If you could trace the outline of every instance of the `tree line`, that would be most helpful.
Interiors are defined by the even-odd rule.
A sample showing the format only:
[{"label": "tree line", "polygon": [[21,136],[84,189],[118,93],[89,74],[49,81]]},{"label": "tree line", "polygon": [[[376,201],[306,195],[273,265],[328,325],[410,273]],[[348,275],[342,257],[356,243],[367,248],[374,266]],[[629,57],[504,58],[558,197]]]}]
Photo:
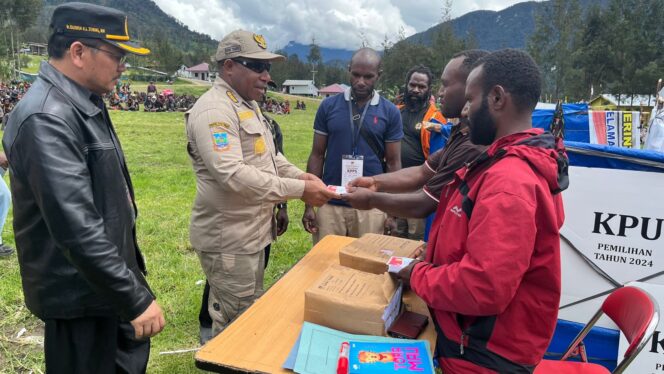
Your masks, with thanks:
[{"label": "tree line", "polygon": [[[407,40],[403,28],[399,31],[397,35],[392,38],[386,35],[380,45],[371,45],[364,34],[360,35],[361,41],[359,47],[371,47],[383,53],[382,74],[378,86],[384,96],[394,98],[405,85],[405,76],[408,70],[415,65],[422,64],[432,69],[437,82],[444,66],[455,53],[466,49],[477,48],[478,43],[472,33],[464,38],[456,37],[450,21],[452,4],[452,0],[443,0],[441,19],[442,25],[434,36],[431,46],[412,43]],[[274,64],[271,74],[273,79],[278,85],[287,79],[311,79],[315,70],[316,86],[321,87],[335,83],[342,83],[349,84],[348,61],[337,61],[323,65],[319,46],[314,39],[309,46],[310,50],[306,60],[302,60],[295,54],[287,55],[287,62]],[[276,52],[285,55],[284,50]]]},{"label": "tree line", "polygon": [[348,62],[342,61],[337,61],[325,63],[324,64],[320,48],[314,37],[309,46],[309,52],[305,59],[301,59],[297,54],[289,54],[283,49],[276,50],[275,53],[282,55],[286,57],[286,61],[273,64],[270,73],[272,79],[277,85],[281,86],[285,80],[291,79],[302,80],[314,80],[315,85],[320,88],[336,83],[348,83],[347,66]]},{"label": "tree line", "polygon": [[21,61],[19,52],[21,44],[26,41],[22,38],[24,31],[34,24],[41,8],[43,4],[41,0],[0,0],[0,80],[7,79],[15,76],[15,68],[21,65]]},{"label": "tree line", "polygon": [[584,12],[579,7],[578,0],[551,0],[537,18],[535,32],[531,38],[527,49],[539,64],[544,76],[544,94],[555,99],[584,100],[591,98],[591,89],[594,95],[608,93],[617,95],[654,94],[657,79],[664,73],[664,0],[611,0],[605,9],[595,4]]},{"label": "tree line", "polygon": [[[587,9],[582,9],[578,0],[549,0],[536,15],[536,28],[528,43],[527,49],[540,66],[544,78],[543,99],[575,101],[591,99],[591,94],[608,93],[625,95],[653,93],[656,81],[664,70],[664,0],[609,0],[606,6],[594,5]],[[478,42],[472,33],[463,37],[455,35],[450,19],[452,0],[442,0],[441,26],[436,30],[430,46],[408,42],[402,30],[391,38],[386,35],[381,45],[370,45],[364,36],[359,47],[368,46],[383,52],[383,74],[378,86],[388,96],[395,96],[405,84],[405,74],[414,65],[423,64],[431,68],[437,79],[445,65],[454,54],[465,49],[477,48]],[[0,0],[0,80],[14,76],[14,69],[20,59],[17,54],[21,44],[30,41],[45,42],[42,22],[47,12],[42,11],[43,0]],[[139,36],[153,53],[147,59],[130,56],[129,64],[149,67],[172,74],[182,65],[190,66],[203,62],[213,63],[214,48],[207,41],[195,40],[184,48],[151,25],[138,30]],[[286,62],[273,64],[271,77],[279,86],[287,79],[314,79],[317,87],[321,87],[335,83],[348,83],[348,61],[323,62],[319,45],[313,38],[306,58],[280,50],[275,52],[286,56]]]},{"label": "tree line", "polygon": [[[536,16],[536,28],[526,48],[540,66],[543,78],[542,100],[555,101],[559,99],[570,102],[588,100],[602,92],[618,95],[654,94],[657,79],[661,78],[664,71],[664,0],[611,0],[603,7],[598,3],[582,10],[578,0],[550,0]],[[392,41],[386,36],[380,46],[370,46],[383,52],[383,72],[379,86],[388,97],[394,97],[405,85],[405,75],[410,68],[418,64],[423,64],[431,68],[436,78],[434,90],[445,65],[454,54],[466,49],[477,48],[478,42],[472,33],[462,38],[454,34],[450,20],[451,0],[443,0],[442,25],[434,35],[430,46],[408,42],[402,30],[396,37],[396,41]],[[327,66],[321,63],[319,46],[312,42],[307,60],[302,62],[296,55],[289,56],[286,64],[275,64],[273,77],[279,85],[286,79],[312,79],[312,70],[316,70],[317,84],[348,83],[347,62]],[[360,46],[367,46],[366,40]]]}]

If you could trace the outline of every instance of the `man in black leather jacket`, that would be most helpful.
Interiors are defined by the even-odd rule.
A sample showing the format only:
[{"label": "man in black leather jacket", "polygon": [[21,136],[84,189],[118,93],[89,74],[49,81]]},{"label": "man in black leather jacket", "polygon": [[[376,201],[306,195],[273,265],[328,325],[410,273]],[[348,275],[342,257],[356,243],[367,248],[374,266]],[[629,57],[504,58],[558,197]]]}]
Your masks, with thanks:
[{"label": "man in black leather jacket", "polygon": [[46,370],[50,373],[145,373],[150,348],[149,338],[162,330],[166,320],[145,279],[145,264],[136,242],[135,229],[136,209],[132,185],[121,147],[101,97],[105,93],[111,91],[125,68],[126,52],[142,55],[150,53],[129,40],[125,14],[116,10],[91,4],[67,3],[55,9],[51,23],[52,33],[48,43],[49,61],[42,63],[38,79],[15,109],[3,138],[3,145],[9,159],[11,184],[14,204],[14,228],[26,306],[45,323],[45,352]]}]

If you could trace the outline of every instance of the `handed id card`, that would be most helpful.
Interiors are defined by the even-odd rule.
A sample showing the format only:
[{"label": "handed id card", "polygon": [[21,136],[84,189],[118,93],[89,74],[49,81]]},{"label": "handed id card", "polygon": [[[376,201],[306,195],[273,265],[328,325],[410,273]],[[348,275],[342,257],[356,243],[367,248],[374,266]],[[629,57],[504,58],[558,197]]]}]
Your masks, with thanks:
[{"label": "handed id card", "polygon": [[409,265],[414,259],[410,258],[404,257],[391,256],[387,263],[388,267],[388,272],[393,273],[397,273]]},{"label": "handed id card", "polygon": [[327,190],[337,194],[340,195],[346,194],[347,192],[346,188],[344,186],[340,186],[328,185],[327,188]]}]

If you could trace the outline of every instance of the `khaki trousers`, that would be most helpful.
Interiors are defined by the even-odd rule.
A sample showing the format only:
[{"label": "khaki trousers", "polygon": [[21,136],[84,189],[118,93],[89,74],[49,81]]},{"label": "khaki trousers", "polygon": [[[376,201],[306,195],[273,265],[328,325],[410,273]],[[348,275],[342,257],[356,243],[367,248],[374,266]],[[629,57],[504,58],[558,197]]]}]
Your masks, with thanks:
[{"label": "khaki trousers", "polygon": [[225,329],[228,325],[251,305],[263,292],[265,251],[261,250],[253,254],[229,254],[214,252],[203,252],[197,251],[202,267],[210,285],[209,303],[208,310],[213,322],[212,327],[213,337]]},{"label": "khaki trousers", "polygon": [[375,233],[382,234],[384,231],[384,223],[387,215],[378,209],[366,210],[359,210],[348,207],[328,204],[326,204],[317,209],[316,216],[316,223],[318,228],[318,232],[312,235],[314,244],[327,235],[336,235],[354,237],[358,238],[367,233]]}]

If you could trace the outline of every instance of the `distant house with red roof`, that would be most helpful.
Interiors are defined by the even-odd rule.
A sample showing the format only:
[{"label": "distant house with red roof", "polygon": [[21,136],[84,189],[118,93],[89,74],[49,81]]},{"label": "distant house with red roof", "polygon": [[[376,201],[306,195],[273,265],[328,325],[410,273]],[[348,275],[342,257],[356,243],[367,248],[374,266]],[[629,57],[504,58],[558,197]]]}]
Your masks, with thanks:
[{"label": "distant house with red roof", "polygon": [[203,63],[187,68],[183,66],[179,71],[179,75],[188,78],[203,80],[207,81],[210,77],[210,73],[209,64],[205,63]]},{"label": "distant house with red roof", "polygon": [[330,85],[320,89],[318,92],[320,96],[327,97],[332,96],[345,91],[345,90],[348,86],[340,84],[335,83],[335,84]]}]

